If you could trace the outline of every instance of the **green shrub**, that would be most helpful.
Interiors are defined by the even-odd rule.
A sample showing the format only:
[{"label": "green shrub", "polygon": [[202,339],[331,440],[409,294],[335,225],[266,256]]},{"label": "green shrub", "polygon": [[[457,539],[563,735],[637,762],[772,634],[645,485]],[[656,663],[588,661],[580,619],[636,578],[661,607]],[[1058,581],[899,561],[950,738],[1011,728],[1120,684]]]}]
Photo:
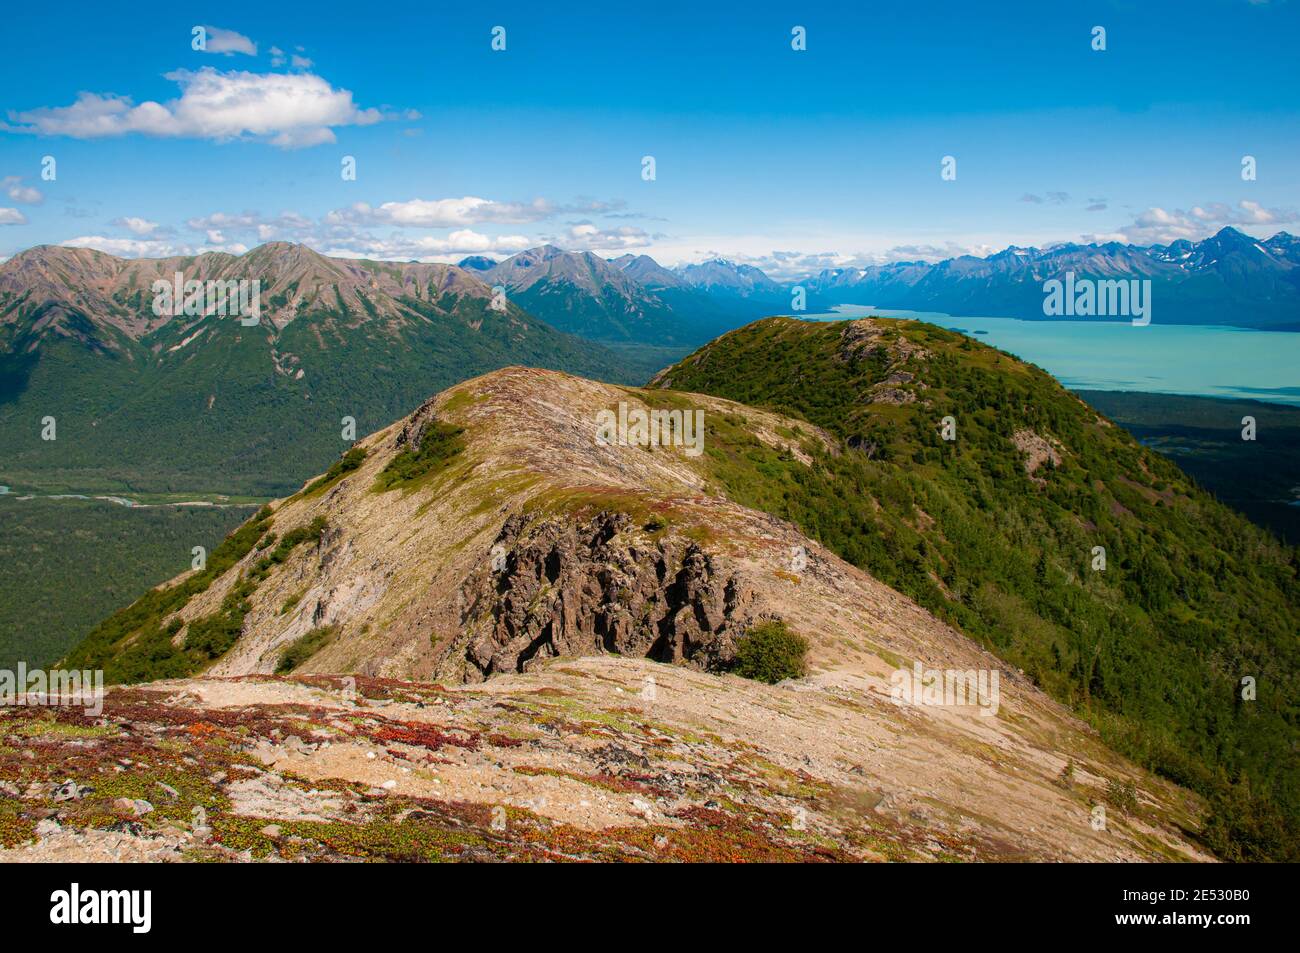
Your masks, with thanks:
[{"label": "green shrub", "polygon": [[784,622],[776,620],[755,625],[739,642],[731,671],[740,676],[771,684],[775,684],[787,678],[798,678],[806,673],[805,657],[809,646],[805,638],[790,631]]},{"label": "green shrub", "polygon": [[1107,802],[1127,816],[1132,814],[1136,811],[1138,806],[1137,791],[1132,782],[1121,782],[1117,780],[1110,780],[1107,785],[1106,798]]},{"label": "green shrub", "polygon": [[289,645],[282,653],[276,668],[276,674],[285,674],[294,670],[326,646],[337,635],[337,626],[331,625],[312,629]]},{"label": "green shrub", "polygon": [[1068,790],[1073,788],[1076,770],[1075,762],[1071,759],[1067,763],[1060,773],[1056,781],[1057,785]]},{"label": "green shrub", "polygon": [[199,665],[217,659],[233,646],[241,634],[244,618],[250,607],[247,598],[255,590],[255,584],[246,579],[241,578],[223,600],[219,610],[191,621],[183,647]]},{"label": "green shrub", "polygon": [[298,527],[283,536],[270,554],[262,557],[253,566],[249,575],[254,581],[259,582],[267,576],[271,567],[283,563],[298,545],[308,542],[318,542],[322,534],[329,526],[323,516],[317,516],[309,523]]},{"label": "green shrub", "polygon": [[327,472],[304,489],[303,493],[304,497],[317,494],[340,480],[349,473],[359,468],[367,455],[365,448],[354,446],[344,453],[341,458],[334,463]]},{"label": "green shrub", "polygon": [[383,491],[410,484],[439,470],[449,461],[463,451],[465,445],[463,439],[464,429],[456,426],[435,421],[422,434],[419,448],[414,450],[408,449],[396,455],[378,476],[376,489]]}]

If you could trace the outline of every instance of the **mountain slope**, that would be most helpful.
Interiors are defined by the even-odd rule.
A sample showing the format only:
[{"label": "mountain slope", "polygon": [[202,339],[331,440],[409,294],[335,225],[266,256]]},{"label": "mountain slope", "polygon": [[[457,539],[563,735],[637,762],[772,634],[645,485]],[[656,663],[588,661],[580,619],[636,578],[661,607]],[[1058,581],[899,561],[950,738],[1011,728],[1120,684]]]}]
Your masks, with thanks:
[{"label": "mountain slope", "polygon": [[696,345],[737,324],[732,311],[677,279],[646,256],[626,256],[611,262],[589,252],[567,252],[549,244],[513,255],[481,274],[488,284],[505,287],[511,300],[559,329],[592,340],[614,343],[635,343],[659,345]]},{"label": "mountain slope", "polygon": [[789,305],[789,292],[756,267],[715,258],[703,262],[684,265],[677,268],[676,273],[685,284],[713,293],[721,293],[741,297],[781,301]]},{"label": "mountain slope", "polygon": [[[614,387],[551,372],[511,368],[460,384],[359,443],[331,471],[260,513],[213,553],[206,570],[178,578],[109,619],[64,660],[72,667],[103,667],[111,680],[203,676],[110,695],[109,722],[134,736],[182,722],[215,727],[178,733],[190,745],[219,740],[233,716],[244,727],[242,745],[270,772],[390,791],[404,809],[412,797],[432,798],[421,820],[431,824],[442,800],[477,805],[470,831],[486,826],[492,804],[530,809],[509,824],[567,823],[573,852],[584,857],[596,835],[622,857],[633,831],[650,852],[698,849],[709,857],[807,856],[814,846],[841,859],[1125,859],[1204,858],[1178,828],[1195,829],[1201,806],[1185,792],[1135,769],[1020,675],[916,605],[777,519],[728,498],[717,459],[768,454],[812,471],[819,456],[845,450],[818,428],[716,398]],[[597,417],[618,406],[704,412],[707,452],[597,442]],[[1001,697],[990,716],[973,705],[895,705],[890,699],[891,676],[917,662],[934,669],[999,672]],[[771,687],[722,673],[759,624],[776,618],[809,641],[808,677]],[[1095,830],[1091,806],[1127,781],[1137,798]],[[294,667],[298,672],[359,674],[360,703],[345,690],[348,679],[277,681],[269,673]],[[393,682],[392,678],[440,679],[449,689]],[[388,839],[358,834],[347,842],[382,846]],[[354,824],[381,808],[362,799]],[[1069,761],[1076,766],[1074,783],[1056,783]]]},{"label": "mountain slope", "polygon": [[[790,520],[852,563],[870,571],[1020,667],[1054,696],[1084,711],[1112,743],[1159,771],[1216,798],[1215,843],[1227,854],[1293,856],[1300,847],[1300,770],[1293,755],[1300,736],[1300,596],[1297,553],[1208,496],[1173,465],[1103,418],[1040,370],[957,334],[917,322],[873,321],[814,323],[774,318],[729,333],[660,375],[655,384],[739,400],[803,418],[843,440],[850,453],[820,458],[812,471],[780,461],[724,460],[727,491],[736,499]],[[1242,701],[1242,678],[1257,682],[1258,700]],[[952,417],[956,440],[941,439],[944,417]],[[1097,546],[1105,548],[1105,569],[1096,569]]]},{"label": "mountain slope", "polygon": [[[26,251],[0,266],[0,424],[7,442],[0,483],[85,490],[277,494],[292,488],[294,476],[323,466],[343,447],[344,417],[356,420],[356,433],[364,433],[415,407],[430,391],[515,361],[560,368],[620,381],[645,379],[625,358],[558,332],[510,303],[504,311],[491,308],[491,288],[473,274],[451,266],[328,259],[302,246],[272,243],[238,257],[216,253],[188,259],[125,260],[87,250],[43,247]],[[192,280],[260,279],[261,323],[249,327],[233,316],[153,316],[151,283],[179,271]],[[57,422],[56,440],[42,440],[42,418]]]}]

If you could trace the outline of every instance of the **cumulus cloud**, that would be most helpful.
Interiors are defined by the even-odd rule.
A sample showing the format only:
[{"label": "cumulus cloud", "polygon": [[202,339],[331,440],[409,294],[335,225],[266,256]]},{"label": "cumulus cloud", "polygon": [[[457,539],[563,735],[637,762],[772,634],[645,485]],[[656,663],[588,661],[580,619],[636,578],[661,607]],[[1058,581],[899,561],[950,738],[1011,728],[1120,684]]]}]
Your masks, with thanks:
[{"label": "cumulus cloud", "polygon": [[7,225],[23,225],[27,223],[27,219],[22,212],[15,208],[7,207],[0,207],[0,226]]},{"label": "cumulus cloud", "polygon": [[22,185],[22,178],[18,176],[7,176],[0,180],[0,189],[3,189],[11,200],[22,204],[37,205],[42,204],[45,196],[36,188]]},{"label": "cumulus cloud", "polygon": [[352,222],[318,221],[293,211],[283,211],[276,215],[268,215],[255,211],[245,211],[238,213],[216,212],[186,219],[185,227],[202,234],[210,247],[249,246],[277,240],[305,243],[324,254],[338,257],[389,260],[450,260],[469,254],[511,254],[536,244],[538,240],[522,235],[489,235],[467,228],[456,229],[443,236],[411,234],[402,230],[395,231],[388,237],[378,237],[365,227]]},{"label": "cumulus cloud", "polygon": [[187,219],[186,227],[213,235],[228,231],[243,235],[252,240],[263,242],[281,239],[300,240],[308,235],[316,225],[312,220],[295,212],[286,211],[274,216],[264,216],[254,211],[247,211],[237,214],[218,212],[209,215]]},{"label": "cumulus cloud", "polygon": [[310,73],[254,73],[243,71],[220,71],[207,66],[199,71],[178,70],[164,75],[182,88],[180,98],[163,103],[148,101],[137,105],[127,96],[81,92],[73,105],[8,113],[11,122],[2,126],[8,131],[86,139],[138,134],[162,137],[197,138],[219,141],[247,137],[261,139],[283,148],[296,148],[335,142],[334,127],[373,124],[386,118],[379,110],[358,108],[350,91],[333,88],[325,79]]},{"label": "cumulus cloud", "polygon": [[521,224],[541,221],[560,214],[597,213],[622,208],[624,203],[583,200],[567,205],[558,205],[542,198],[529,202],[501,202],[474,196],[465,196],[459,198],[427,199],[418,198],[399,202],[387,202],[375,207],[363,202],[329,212],[324,219],[330,224],[385,225],[400,227],[462,227],[484,224]]},{"label": "cumulus cloud", "polygon": [[1133,222],[1109,233],[1083,235],[1084,242],[1100,242],[1117,241],[1139,245],[1166,244],[1178,239],[1200,240],[1227,226],[1242,228],[1256,227],[1270,229],[1296,222],[1300,217],[1294,209],[1267,208],[1253,201],[1243,200],[1234,205],[1223,203],[1213,203],[1184,210],[1151,207],[1139,214]]},{"label": "cumulus cloud", "polygon": [[159,223],[136,217],[129,216],[112,220],[110,224],[127,229],[135,235],[143,237],[151,235],[160,231],[161,227]]},{"label": "cumulus cloud", "polygon": [[223,54],[230,57],[236,53],[253,56],[257,55],[257,44],[247,37],[235,31],[207,25],[202,28],[206,31],[206,45],[203,51],[212,54]]},{"label": "cumulus cloud", "polygon": [[610,252],[645,247],[651,244],[653,237],[642,229],[632,226],[622,226],[610,229],[602,229],[590,222],[578,222],[570,225],[563,234],[545,237],[545,241],[561,246],[570,251]]},{"label": "cumulus cloud", "polygon": [[120,257],[131,258],[153,258],[198,255],[206,252],[221,251],[241,255],[249,249],[241,243],[219,244],[195,244],[166,241],[156,239],[124,238],[98,235],[78,236],[61,242],[61,246],[91,248]]}]

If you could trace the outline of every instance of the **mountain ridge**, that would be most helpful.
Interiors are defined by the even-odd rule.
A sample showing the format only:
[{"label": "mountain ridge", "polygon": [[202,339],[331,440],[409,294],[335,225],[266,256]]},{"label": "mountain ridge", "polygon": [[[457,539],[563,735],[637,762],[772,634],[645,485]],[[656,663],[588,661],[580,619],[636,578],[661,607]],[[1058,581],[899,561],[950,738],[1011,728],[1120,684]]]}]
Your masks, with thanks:
[{"label": "mountain ridge", "polygon": [[[446,750],[438,774],[453,795],[475,802],[526,792],[544,817],[614,827],[662,816],[679,821],[670,839],[699,836],[715,824],[694,811],[712,802],[725,815],[782,809],[778,789],[847,855],[867,858],[1207,859],[1181,831],[1202,809],[1195,799],[1108,752],[1082,724],[983,648],[785,522],[728,498],[711,455],[769,453],[811,472],[822,455],[851,452],[813,425],[706,395],[617,387],[554,372],[508,367],[443,391],[408,416],[358,441],[334,468],[261,512],[229,538],[204,571],[187,573],[113,616],[65,659],[67,666],[102,666],[112,682],[179,677],[142,690],[176,693],[192,711],[211,711],[240,701],[251,713],[314,690],[313,703],[338,712],[337,675],[347,672],[406,696],[410,678],[450,685],[431,713],[442,732],[483,736],[482,754]],[[590,770],[610,743],[629,744],[620,719],[657,719],[655,734],[691,748],[647,754],[636,776],[657,795],[619,787],[588,815],[543,786],[548,765],[569,765],[561,780]],[[916,662],[938,669],[998,671],[1000,705],[991,716],[972,706],[895,705],[890,699],[891,674]],[[710,452],[694,458],[682,447],[625,445],[598,441],[599,414],[617,407],[705,412]],[[810,674],[781,686],[760,685],[724,673],[756,625],[773,619],[808,638]],[[357,741],[337,734],[329,747],[267,741],[266,764],[312,778],[377,778]],[[1109,780],[1140,790],[1141,816],[1116,813],[1106,833],[1094,829],[1087,801]],[[568,713],[553,742],[516,745],[516,708],[529,723],[549,719],[553,704]],[[379,757],[386,772],[396,751],[420,758],[421,729],[406,723]],[[771,763],[750,782],[736,785],[737,743]],[[774,773],[824,793],[806,799],[770,781]],[[288,683],[273,678],[298,645],[307,645]],[[418,772],[387,787],[396,792],[423,792]],[[1066,763],[1077,765],[1077,789],[1056,783]],[[379,717],[415,718],[404,705]],[[457,700],[485,699],[483,708],[466,709]]]}]

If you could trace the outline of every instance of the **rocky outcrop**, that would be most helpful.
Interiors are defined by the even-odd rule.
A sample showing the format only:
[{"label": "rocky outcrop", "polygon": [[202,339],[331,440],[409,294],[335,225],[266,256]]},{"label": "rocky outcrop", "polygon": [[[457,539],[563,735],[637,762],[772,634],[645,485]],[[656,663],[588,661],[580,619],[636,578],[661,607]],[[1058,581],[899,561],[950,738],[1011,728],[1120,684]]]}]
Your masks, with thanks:
[{"label": "rocky outcrop", "polygon": [[886,328],[868,319],[848,322],[841,335],[838,355],[839,361],[856,362],[874,358],[880,362],[884,377],[865,393],[863,403],[901,405],[917,402],[917,391],[925,389],[926,385],[911,372],[903,369],[909,362],[926,360],[930,354],[926,349],[911,342],[895,328]]},{"label": "rocky outcrop", "polygon": [[1060,466],[1062,458],[1057,449],[1061,444],[1053,438],[1045,438],[1030,429],[1022,429],[1013,434],[1012,441],[1018,451],[1024,455],[1024,471],[1035,482],[1041,484],[1045,483],[1044,479],[1035,476],[1035,472],[1046,463],[1053,468]]},{"label": "rocky outcrop", "polygon": [[546,519],[532,523],[524,514],[509,517],[498,536],[488,565],[473,574],[462,589],[465,677],[472,680],[503,672],[521,672],[547,657],[614,653],[709,669],[719,669],[734,657],[735,641],[753,621],[754,597],[734,571],[693,541],[638,528],[627,513],[602,512],[589,520]]},{"label": "rocky outcrop", "polygon": [[895,327],[878,323],[870,319],[859,319],[847,323],[841,335],[839,354],[840,360],[849,361],[861,359],[869,352],[878,349],[884,352],[892,369],[912,359],[926,360],[930,353],[923,347],[912,342]]}]

